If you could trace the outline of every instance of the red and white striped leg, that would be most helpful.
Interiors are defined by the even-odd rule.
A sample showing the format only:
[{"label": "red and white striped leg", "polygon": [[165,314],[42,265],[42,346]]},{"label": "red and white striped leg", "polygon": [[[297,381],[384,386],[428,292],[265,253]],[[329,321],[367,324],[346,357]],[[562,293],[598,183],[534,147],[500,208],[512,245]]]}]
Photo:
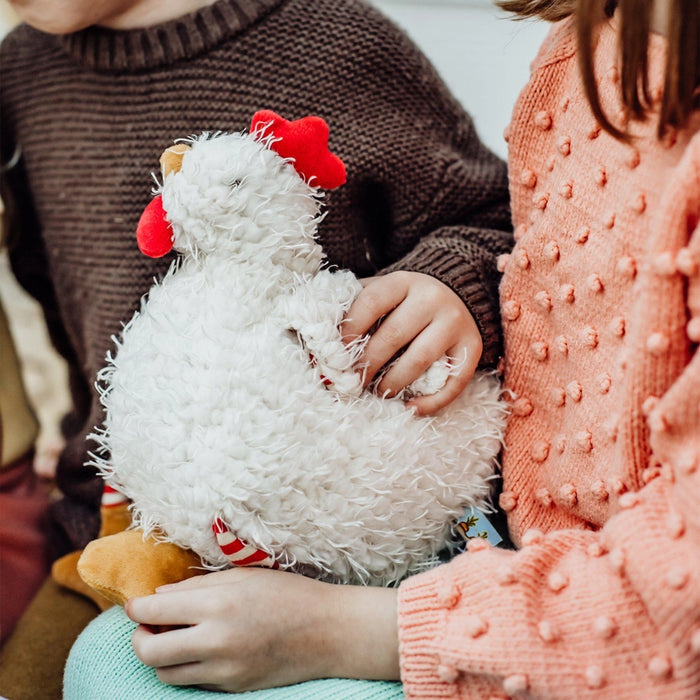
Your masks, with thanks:
[{"label": "red and white striped leg", "polygon": [[112,486],[105,484],[101,500],[101,507],[106,508],[116,507],[124,504],[129,503],[129,499],[123,494]]},{"label": "red and white striped leg", "polygon": [[220,548],[228,560],[235,566],[258,566],[277,569],[279,564],[267,553],[248,544],[244,541],[234,535],[219,517],[213,523],[212,528]]}]

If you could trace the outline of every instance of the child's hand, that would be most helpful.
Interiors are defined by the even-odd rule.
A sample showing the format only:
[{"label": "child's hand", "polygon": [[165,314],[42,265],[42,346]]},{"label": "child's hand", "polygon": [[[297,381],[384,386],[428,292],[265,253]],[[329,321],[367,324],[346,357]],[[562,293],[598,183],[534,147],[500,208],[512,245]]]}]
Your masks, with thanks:
[{"label": "child's hand", "polygon": [[366,365],[364,380],[365,387],[383,366],[400,350],[407,348],[378,384],[379,393],[393,396],[418,378],[431,364],[445,355],[455,360],[460,370],[449,377],[444,387],[435,394],[412,399],[408,404],[419,414],[433,413],[448,404],[460,394],[474,374],[483,349],[481,336],[473,318],[461,299],[447,286],[432,276],[416,272],[401,271],[362,280],[364,287],[350,308],[342,325],[343,340],[349,342],[366,333],[381,319],[380,324],[367,343],[364,358]]},{"label": "child's hand", "polygon": [[[235,568],[192,578],[174,585],[162,587],[156,595],[128,600],[125,610],[131,619],[142,624],[134,632],[132,642],[137,657],[144,663],[155,668],[161,682],[179,685],[200,685],[213,689],[234,692],[279,686],[325,677],[343,677],[393,680],[399,678],[396,589],[331,585],[291,573],[258,568]],[[155,634],[146,626],[181,625],[180,629]]]}]

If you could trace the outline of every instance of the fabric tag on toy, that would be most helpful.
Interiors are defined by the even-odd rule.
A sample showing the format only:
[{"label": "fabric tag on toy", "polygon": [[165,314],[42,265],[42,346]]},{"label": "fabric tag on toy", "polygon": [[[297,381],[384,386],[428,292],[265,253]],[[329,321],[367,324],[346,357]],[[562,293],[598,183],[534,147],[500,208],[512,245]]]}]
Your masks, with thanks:
[{"label": "fabric tag on toy", "polygon": [[472,539],[478,538],[487,540],[493,547],[504,541],[498,533],[485,514],[476,508],[470,507],[460,519],[455,524],[455,530],[464,542],[464,547],[461,549],[466,549],[467,542]]}]

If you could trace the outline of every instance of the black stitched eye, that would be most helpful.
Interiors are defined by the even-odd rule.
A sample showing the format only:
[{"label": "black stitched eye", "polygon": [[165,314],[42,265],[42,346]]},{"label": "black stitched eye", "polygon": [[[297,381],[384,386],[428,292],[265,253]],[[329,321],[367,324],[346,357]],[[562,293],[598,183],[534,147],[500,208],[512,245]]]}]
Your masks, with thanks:
[{"label": "black stitched eye", "polygon": [[228,184],[228,185],[231,189],[235,189],[236,188],[242,184],[242,180],[238,179],[232,179]]}]

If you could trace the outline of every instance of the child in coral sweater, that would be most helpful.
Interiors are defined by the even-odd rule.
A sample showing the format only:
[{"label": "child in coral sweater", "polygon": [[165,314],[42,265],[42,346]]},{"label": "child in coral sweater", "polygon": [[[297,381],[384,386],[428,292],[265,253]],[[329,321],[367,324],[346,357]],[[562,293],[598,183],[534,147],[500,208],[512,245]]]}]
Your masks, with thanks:
[{"label": "child in coral sweater", "polygon": [[[396,590],[335,586],[276,571],[232,570],[193,579],[127,605],[127,616],[140,625],[132,635],[135,652],[165,683],[209,686],[228,691],[275,686],[321,677],[402,679],[406,698],[696,698],[700,696],[700,306],[700,119],[694,105],[698,87],[698,2],[633,2],[516,0],[503,5],[522,14],[557,20],[533,65],[531,78],[516,106],[509,131],[510,181],[517,243],[502,261],[501,307],[505,334],[504,382],[514,398],[503,463],[504,485],[501,501],[517,551],[494,549],[482,542],[448,564],[409,579]],[[95,662],[94,641],[123,619],[116,610],[85,633],[68,664],[66,680],[75,689],[81,668],[85,687],[116,683],[107,671],[116,651]],[[399,685],[347,686],[342,696],[330,687],[325,697],[400,697]],[[292,694],[259,693],[261,697],[322,697],[311,683]],[[148,625],[181,624],[186,628],[154,635]],[[182,698],[197,692],[181,688]]]}]

